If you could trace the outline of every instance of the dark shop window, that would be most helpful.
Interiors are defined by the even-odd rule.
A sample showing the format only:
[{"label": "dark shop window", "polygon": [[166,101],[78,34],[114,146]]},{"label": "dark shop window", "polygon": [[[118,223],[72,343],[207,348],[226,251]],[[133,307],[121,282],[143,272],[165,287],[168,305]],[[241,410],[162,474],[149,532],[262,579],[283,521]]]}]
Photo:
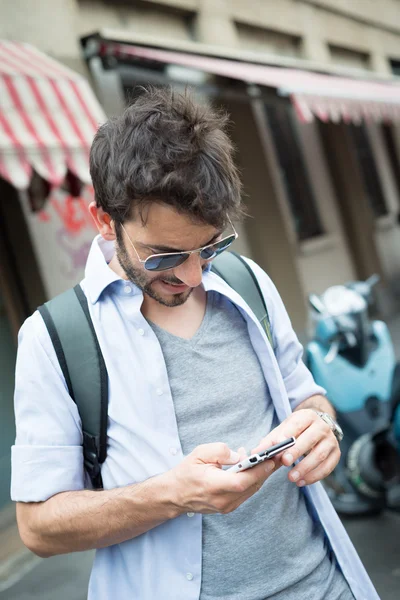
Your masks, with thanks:
[{"label": "dark shop window", "polygon": [[299,240],[304,240],[318,236],[324,233],[316,206],[315,200],[301,150],[300,143],[293,121],[294,116],[290,106],[282,105],[266,105],[266,111],[267,117],[282,175],[283,182],[285,187],[297,234]]},{"label": "dark shop window", "polygon": [[388,124],[384,124],[380,127],[382,128],[384,142],[385,144],[396,186],[398,197],[400,200],[400,160],[398,150],[396,144],[394,131],[392,125]]},{"label": "dark shop window", "polygon": [[386,215],[388,212],[375,160],[366,129],[364,125],[349,125],[350,130],[364,182],[365,186],[365,190],[371,207],[376,218]]},{"label": "dark shop window", "polygon": [[392,72],[395,76],[400,76],[400,61],[398,60],[390,60],[390,64]]}]

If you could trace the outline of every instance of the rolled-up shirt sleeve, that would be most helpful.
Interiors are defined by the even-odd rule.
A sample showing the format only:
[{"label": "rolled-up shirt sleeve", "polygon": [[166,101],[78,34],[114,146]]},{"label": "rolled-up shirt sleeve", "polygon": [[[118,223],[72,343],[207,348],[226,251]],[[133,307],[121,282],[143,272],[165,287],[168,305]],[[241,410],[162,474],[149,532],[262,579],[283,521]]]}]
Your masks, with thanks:
[{"label": "rolled-up shirt sleeve", "polygon": [[286,309],[277,289],[267,274],[255,263],[251,259],[246,259],[256,276],[264,296],[270,320],[275,354],[283,379],[290,403],[293,410],[305,400],[316,394],[326,395],[326,390],[315,383],[312,374],[303,362],[303,348],[294,331]]},{"label": "rolled-up shirt sleeve", "polygon": [[49,336],[40,314],[36,312],[24,324],[19,332],[14,403],[16,424],[16,439],[12,451],[11,499],[15,501],[30,502],[45,501],[56,493],[84,489],[85,483],[82,443],[82,426],[77,408],[70,396]]}]

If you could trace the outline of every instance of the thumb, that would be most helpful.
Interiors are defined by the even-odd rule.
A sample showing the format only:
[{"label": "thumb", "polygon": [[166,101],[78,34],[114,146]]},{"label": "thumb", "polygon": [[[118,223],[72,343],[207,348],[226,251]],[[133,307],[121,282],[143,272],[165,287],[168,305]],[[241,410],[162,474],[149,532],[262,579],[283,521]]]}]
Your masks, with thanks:
[{"label": "thumb", "polygon": [[239,460],[244,460],[247,456],[247,452],[245,448],[243,447],[239,447],[237,451],[239,455]]},{"label": "thumb", "polygon": [[204,444],[196,447],[192,453],[196,458],[202,462],[223,465],[229,465],[237,463],[240,459],[240,457],[238,453],[231,450],[227,444],[223,443],[210,443],[208,444]]}]

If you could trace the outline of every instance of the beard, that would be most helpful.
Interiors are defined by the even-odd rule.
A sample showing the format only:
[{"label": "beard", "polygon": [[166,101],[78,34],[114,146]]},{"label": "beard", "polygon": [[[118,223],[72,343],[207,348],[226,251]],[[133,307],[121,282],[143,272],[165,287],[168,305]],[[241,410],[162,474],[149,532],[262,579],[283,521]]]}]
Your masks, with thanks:
[{"label": "beard", "polygon": [[127,251],[118,227],[116,231],[117,242],[115,246],[116,250],[116,254],[118,261],[129,281],[136,285],[145,294],[164,306],[171,307],[179,306],[185,303],[193,292],[194,288],[189,289],[188,291],[166,296],[156,291],[153,286],[156,281],[164,281],[171,284],[183,284],[180,280],[174,277],[158,276],[150,278],[142,267],[134,267]]}]

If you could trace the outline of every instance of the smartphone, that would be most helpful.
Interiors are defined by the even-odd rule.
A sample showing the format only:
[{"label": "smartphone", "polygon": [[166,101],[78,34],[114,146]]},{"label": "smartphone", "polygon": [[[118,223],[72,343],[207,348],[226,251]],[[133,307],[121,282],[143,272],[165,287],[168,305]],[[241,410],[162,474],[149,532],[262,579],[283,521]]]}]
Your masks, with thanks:
[{"label": "smartphone", "polygon": [[246,458],[235,465],[227,469],[227,471],[232,472],[238,472],[246,470],[253,467],[262,462],[273,457],[291,447],[295,444],[296,440],[295,437],[291,437],[279,443],[274,445],[269,448],[258,453],[252,455]]}]

